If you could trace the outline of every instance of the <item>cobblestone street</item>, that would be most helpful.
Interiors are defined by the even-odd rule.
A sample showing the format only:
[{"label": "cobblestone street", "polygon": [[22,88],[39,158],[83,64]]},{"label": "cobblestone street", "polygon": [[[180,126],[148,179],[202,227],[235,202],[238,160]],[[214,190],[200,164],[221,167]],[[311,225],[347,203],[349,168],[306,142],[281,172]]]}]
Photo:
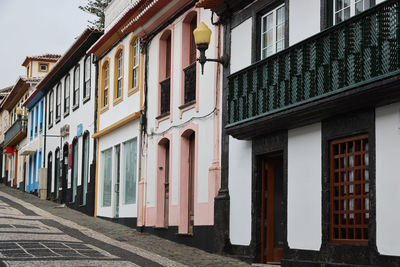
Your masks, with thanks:
[{"label": "cobblestone street", "polygon": [[140,233],[135,230],[122,225],[97,218],[90,217],[71,209],[64,207],[60,208],[59,204],[39,199],[33,195],[0,185],[0,261],[3,266],[122,266],[248,266],[246,263],[230,258],[212,254],[193,248],[178,244],[144,233]]}]

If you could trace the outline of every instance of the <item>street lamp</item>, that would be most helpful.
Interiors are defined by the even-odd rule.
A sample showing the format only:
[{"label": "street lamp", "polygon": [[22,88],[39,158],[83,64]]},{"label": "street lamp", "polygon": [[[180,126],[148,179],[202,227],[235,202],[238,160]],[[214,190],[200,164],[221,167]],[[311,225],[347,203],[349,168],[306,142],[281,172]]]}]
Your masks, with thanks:
[{"label": "street lamp", "polygon": [[197,59],[201,65],[202,71],[202,75],[204,72],[204,64],[208,61],[216,62],[221,63],[224,67],[228,67],[229,63],[229,58],[226,54],[222,56],[217,59],[212,59],[206,58],[205,52],[208,48],[210,41],[211,34],[212,32],[211,31],[204,22],[201,22],[199,26],[193,31],[195,42],[197,48],[200,52],[200,57]]}]

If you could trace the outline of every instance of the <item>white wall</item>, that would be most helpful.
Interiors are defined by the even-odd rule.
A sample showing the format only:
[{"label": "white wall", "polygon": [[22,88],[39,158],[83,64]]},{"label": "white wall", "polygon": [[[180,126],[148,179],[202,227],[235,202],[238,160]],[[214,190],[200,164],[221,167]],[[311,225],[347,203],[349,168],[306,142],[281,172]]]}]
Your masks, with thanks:
[{"label": "white wall", "polygon": [[321,232],[321,130],[321,124],[317,123],[288,131],[288,227],[287,225],[288,245],[292,249],[320,250],[322,233]]},{"label": "white wall", "polygon": [[311,36],[320,32],[320,0],[306,0],[306,4],[304,0],[289,0],[289,46],[297,43]]},{"label": "white wall", "polygon": [[231,62],[230,63],[231,73],[238,71],[250,65],[251,65],[251,61],[252,31],[252,17],[243,22],[239,25],[232,29],[231,34],[231,54],[230,58]]},{"label": "white wall", "polygon": [[[140,111],[140,91],[138,91],[132,95],[128,96],[128,91],[132,88],[128,88],[129,80],[129,72],[132,70],[129,70],[129,43],[133,35],[131,33],[122,41],[104,56],[101,61],[102,66],[105,61],[103,60],[107,57],[110,59],[109,64],[109,75],[110,79],[109,98],[108,110],[101,114],[100,113],[99,126],[99,130],[101,130],[108,126],[113,124],[131,114]],[[114,106],[113,104],[114,98],[113,99],[114,77],[114,68],[115,56],[118,48],[121,43],[124,47],[123,55],[124,59],[123,66],[123,91],[122,93],[123,101],[119,103]],[[103,70],[101,65],[98,70]],[[138,78],[140,82],[140,74],[138,74]]]},{"label": "white wall", "polygon": [[386,255],[400,256],[400,214],[399,210],[400,196],[399,192],[400,184],[398,169],[400,154],[399,148],[400,146],[400,102],[394,104],[382,107],[376,109],[376,192],[376,227],[377,231],[376,236],[377,248],[380,253]]},{"label": "white wall", "polygon": [[252,182],[252,141],[243,141],[230,137],[229,140],[229,180],[230,206],[230,239],[232,244],[239,245],[249,245],[251,240],[251,200],[252,192],[251,188]]},{"label": "white wall", "polygon": [[[79,60],[80,72],[80,88],[79,107],[73,111],[73,92],[74,70],[76,65],[69,71],[70,79],[70,106],[69,115],[64,118],[64,88],[65,78],[67,75],[63,76],[61,80],[61,118],[59,122],[56,122],[55,116],[56,110],[56,85],[53,89],[54,95],[53,108],[54,112],[53,125],[49,130],[48,118],[49,112],[49,92],[46,95],[47,114],[44,115],[48,123],[43,127],[47,127],[47,135],[60,135],[60,128],[67,124],[70,126],[69,135],[62,138],[62,145],[60,155],[62,159],[63,155],[62,150],[65,142],[72,144],[73,139],[77,134],[77,128],[79,124],[82,124],[82,135],[78,139],[78,178],[77,185],[81,185],[82,171],[82,153],[83,135],[86,130],[88,130],[91,136],[94,132],[94,125],[95,127],[94,116],[95,80],[95,73],[96,69],[94,64],[91,65],[91,78],[90,99],[84,103],[83,97],[84,57]],[[60,138],[56,137],[46,137],[46,150],[42,157],[46,160],[46,168],[48,163],[48,157],[50,150],[52,153],[52,158],[53,162],[52,167],[52,192],[54,188],[55,176],[55,152],[56,148],[60,147]],[[94,140],[90,137],[89,146],[89,167],[93,160],[93,144]],[[70,187],[71,181],[71,173],[69,170],[68,175],[68,187]],[[90,171],[88,177],[88,183],[90,180]]]}]

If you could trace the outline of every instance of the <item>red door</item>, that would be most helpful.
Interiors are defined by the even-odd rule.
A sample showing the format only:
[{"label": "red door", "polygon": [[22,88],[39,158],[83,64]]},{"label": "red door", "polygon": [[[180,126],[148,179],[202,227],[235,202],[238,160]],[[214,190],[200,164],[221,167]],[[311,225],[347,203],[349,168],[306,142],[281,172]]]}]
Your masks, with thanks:
[{"label": "red door", "polygon": [[283,236],[284,227],[283,218],[285,212],[283,202],[284,198],[283,191],[283,161],[281,157],[276,157],[272,158],[265,158],[262,162],[262,188],[261,192],[262,196],[261,215],[261,263],[270,263],[279,264],[282,258],[284,241]]}]

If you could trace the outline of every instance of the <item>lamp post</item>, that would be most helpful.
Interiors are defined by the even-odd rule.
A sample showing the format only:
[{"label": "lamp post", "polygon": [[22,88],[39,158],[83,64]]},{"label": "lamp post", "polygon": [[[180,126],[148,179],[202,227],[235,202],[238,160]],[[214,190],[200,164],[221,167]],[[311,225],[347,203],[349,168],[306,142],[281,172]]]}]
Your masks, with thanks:
[{"label": "lamp post", "polygon": [[210,41],[211,35],[211,31],[204,22],[201,22],[199,26],[193,31],[194,38],[197,49],[200,51],[200,55],[198,59],[197,59],[201,65],[202,71],[202,75],[204,72],[204,64],[208,61],[221,63],[225,68],[229,66],[229,56],[225,55],[225,54],[217,59],[211,59],[206,57],[205,52],[208,48]]}]

